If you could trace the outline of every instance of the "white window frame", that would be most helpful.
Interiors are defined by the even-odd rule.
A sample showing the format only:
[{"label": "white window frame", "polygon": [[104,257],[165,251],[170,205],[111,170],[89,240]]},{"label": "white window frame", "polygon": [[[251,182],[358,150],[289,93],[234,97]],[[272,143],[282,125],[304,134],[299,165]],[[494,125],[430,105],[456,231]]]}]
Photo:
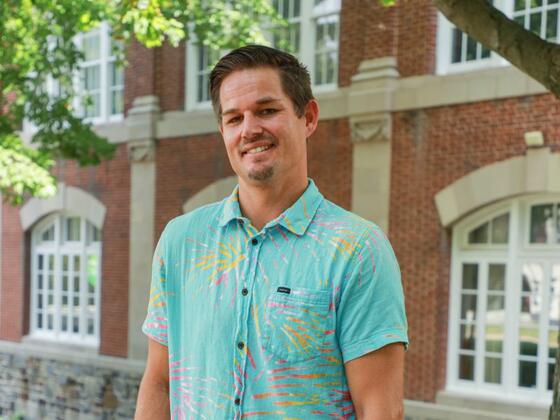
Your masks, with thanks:
[{"label": "white window frame", "polygon": [[[314,93],[329,92],[335,90],[338,86],[338,81],[340,57],[340,22],[341,0],[329,0],[330,4],[323,10],[316,10],[312,0],[300,2],[300,18],[289,19],[289,22],[299,22],[300,26],[300,41],[298,59],[307,67],[310,74]],[[337,53],[338,55],[333,83],[318,85],[314,84],[315,65],[316,19],[330,15],[338,15],[338,40]],[[198,85],[197,81],[198,69],[198,62],[199,58],[197,41],[194,36],[191,41],[186,44],[187,52],[185,55],[186,59],[185,72],[186,87],[185,92],[185,102],[187,110],[207,110],[211,109],[211,101],[197,102]],[[272,41],[272,35],[268,37],[270,44]],[[303,34],[310,34],[305,38]]]},{"label": "white window frame", "polygon": [[[553,264],[560,264],[560,244],[536,247],[528,242],[530,206],[550,202],[560,202],[560,194],[526,196],[513,199],[490,206],[464,219],[453,228],[451,264],[446,390],[475,397],[490,397],[505,401],[521,401],[549,405],[552,400],[552,391],[547,390],[548,349],[549,311],[540,314],[537,372],[537,388],[527,389],[518,386],[519,338],[520,300],[521,290],[518,286],[521,278],[521,269],[523,262],[543,263],[544,281],[542,287],[542,305],[547,309],[550,298],[550,270]],[[483,360],[485,353],[483,325],[485,321],[487,291],[486,286],[488,265],[492,263],[505,263],[505,312],[504,335],[502,354],[502,384],[490,384],[484,382]],[[464,263],[478,264],[478,279],[475,360],[475,380],[471,381],[458,379],[459,373],[458,359],[459,353],[462,267]],[[505,212],[509,212],[509,237],[507,246],[490,245],[484,246],[468,245],[466,241],[470,230]]]},{"label": "white window frame", "polygon": [[[31,280],[30,311],[31,315],[29,337],[47,341],[80,345],[95,348],[99,347],[100,325],[100,293],[102,280],[101,273],[101,241],[87,243],[88,231],[88,223],[94,225],[84,218],[67,212],[59,212],[45,218],[34,227],[31,237]],[[60,323],[62,315],[61,307],[62,256],[80,256],[80,293],[79,333],[61,331]],[[37,322],[38,308],[38,256],[43,254],[43,270],[47,267],[49,254],[54,256],[54,286],[53,299],[55,308],[52,331],[45,328],[47,318],[43,316],[43,328],[38,328]],[[97,281],[94,292],[95,308],[93,319],[93,334],[87,334],[87,320],[88,316],[86,310],[89,300],[87,288],[87,270],[88,258],[91,254],[96,256],[98,261],[97,272]],[[80,241],[61,241],[64,230],[63,222],[69,217],[78,217],[80,221]],[[41,241],[41,235],[52,225],[54,225],[54,240],[47,242]],[[48,301],[45,293],[43,291],[43,310],[44,312]],[[68,302],[73,295],[73,291],[69,293]],[[43,282],[47,282],[47,276],[43,275]],[[68,322],[71,323],[71,318],[69,314]]]},{"label": "white window frame", "polygon": [[[490,57],[466,62],[452,63],[452,50],[451,52],[454,26],[442,13],[438,12],[437,44],[436,47],[436,73],[440,75],[459,73],[477,70],[510,65],[508,61],[493,51],[490,51]],[[496,8],[500,9],[507,16],[513,18],[514,0],[495,0],[494,3]],[[557,42],[560,42],[560,18],[558,22],[559,27],[557,31]],[[544,6],[539,9],[548,10]],[[541,20],[544,22],[544,12]],[[527,17],[525,21],[527,24]]]},{"label": "white window frame", "polygon": [[100,115],[95,117],[90,117],[83,119],[88,123],[95,125],[111,122],[116,122],[120,121],[125,117],[123,112],[115,114],[111,114],[111,100],[112,92],[121,88],[124,96],[124,74],[123,77],[123,85],[110,86],[110,76],[109,67],[118,60],[112,52],[111,44],[110,27],[107,22],[102,22],[99,26],[84,34],[78,34],[75,39],[76,45],[80,48],[84,39],[91,36],[100,35],[100,55],[97,60],[85,61],[79,64],[79,71],[74,77],[74,81],[76,96],[73,101],[73,105],[79,115],[84,115],[84,109],[81,102],[83,95],[82,89],[81,70],[90,65],[100,65]]}]

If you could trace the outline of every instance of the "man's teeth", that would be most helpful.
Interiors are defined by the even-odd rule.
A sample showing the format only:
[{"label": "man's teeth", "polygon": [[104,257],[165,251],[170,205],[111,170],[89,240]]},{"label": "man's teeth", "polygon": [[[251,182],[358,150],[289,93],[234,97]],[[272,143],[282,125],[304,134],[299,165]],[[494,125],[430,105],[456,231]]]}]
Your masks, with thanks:
[{"label": "man's teeth", "polygon": [[263,146],[252,149],[246,152],[249,154],[253,154],[265,151],[271,148],[273,146],[269,145],[267,146]]}]

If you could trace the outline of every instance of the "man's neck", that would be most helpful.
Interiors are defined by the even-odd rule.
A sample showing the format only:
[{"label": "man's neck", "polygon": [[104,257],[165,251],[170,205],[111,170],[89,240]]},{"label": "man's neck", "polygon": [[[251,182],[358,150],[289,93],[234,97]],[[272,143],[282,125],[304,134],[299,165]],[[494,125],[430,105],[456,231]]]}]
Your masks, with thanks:
[{"label": "man's neck", "polygon": [[249,184],[239,180],[239,203],[242,214],[250,220],[252,225],[259,231],[270,221],[277,217],[296,202],[306,189],[308,184],[307,176],[298,180],[282,183],[274,183],[258,185]]}]

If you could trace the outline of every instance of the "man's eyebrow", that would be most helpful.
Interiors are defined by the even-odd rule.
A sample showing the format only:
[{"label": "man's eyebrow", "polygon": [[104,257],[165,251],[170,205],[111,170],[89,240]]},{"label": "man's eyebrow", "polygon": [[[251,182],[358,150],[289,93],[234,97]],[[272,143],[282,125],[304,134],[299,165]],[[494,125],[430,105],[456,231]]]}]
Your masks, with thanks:
[{"label": "man's eyebrow", "polygon": [[[274,102],[280,102],[281,100],[282,99],[268,96],[258,99],[255,103],[258,105],[268,104]],[[232,114],[237,112],[237,108],[229,108],[221,113],[222,116],[229,114]]]}]

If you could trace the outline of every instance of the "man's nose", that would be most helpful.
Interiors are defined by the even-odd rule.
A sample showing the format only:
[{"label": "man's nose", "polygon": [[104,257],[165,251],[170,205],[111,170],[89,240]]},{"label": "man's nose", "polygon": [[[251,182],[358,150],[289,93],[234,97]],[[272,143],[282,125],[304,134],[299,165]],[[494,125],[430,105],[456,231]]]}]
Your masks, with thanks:
[{"label": "man's nose", "polygon": [[250,140],[254,137],[262,134],[263,130],[258,119],[254,115],[250,114],[245,114],[243,120],[242,133],[242,137]]}]

